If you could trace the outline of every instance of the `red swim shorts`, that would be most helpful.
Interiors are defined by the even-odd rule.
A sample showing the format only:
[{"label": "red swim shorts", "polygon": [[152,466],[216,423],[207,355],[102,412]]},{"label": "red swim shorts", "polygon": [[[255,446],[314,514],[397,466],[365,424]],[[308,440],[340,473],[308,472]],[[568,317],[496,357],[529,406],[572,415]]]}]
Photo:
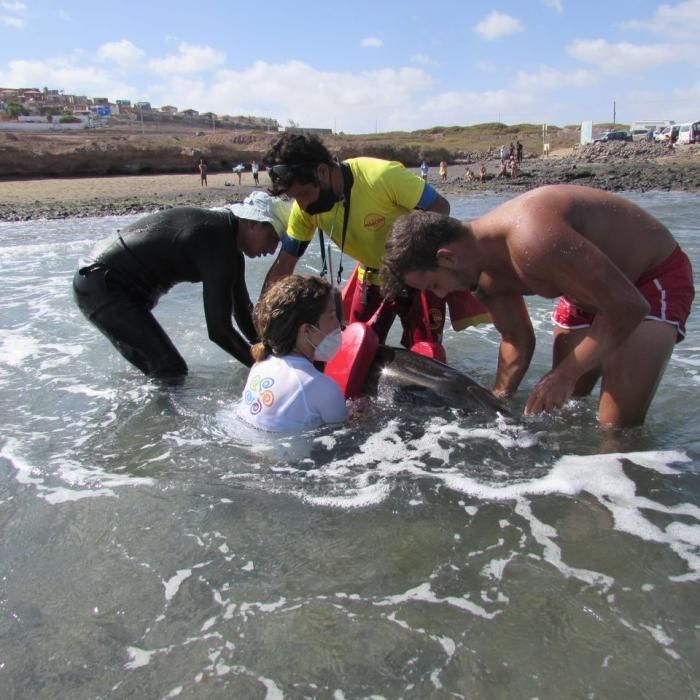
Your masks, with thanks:
[{"label": "red swim shorts", "polygon": [[[650,311],[646,318],[673,324],[677,329],[677,343],[685,337],[685,323],[690,311],[694,296],[693,272],[691,264],[686,254],[677,246],[673,253],[663,262],[643,275],[635,285],[650,305]],[[583,310],[568,298],[562,296],[553,314],[553,320],[556,325],[570,330],[586,328],[591,325],[594,315]]]}]

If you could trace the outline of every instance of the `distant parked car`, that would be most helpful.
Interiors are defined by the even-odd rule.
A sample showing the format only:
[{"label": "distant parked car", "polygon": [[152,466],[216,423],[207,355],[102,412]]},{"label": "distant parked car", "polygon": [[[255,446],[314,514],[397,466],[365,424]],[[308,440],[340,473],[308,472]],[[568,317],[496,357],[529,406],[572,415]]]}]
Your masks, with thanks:
[{"label": "distant parked car", "polygon": [[666,142],[670,141],[674,142],[677,138],[679,127],[677,124],[672,126],[666,126],[662,131],[654,133],[654,141],[661,142]]},{"label": "distant parked car", "polygon": [[625,131],[607,131],[600,134],[592,140],[595,143],[601,142],[618,141],[632,141],[632,136],[629,132]]}]

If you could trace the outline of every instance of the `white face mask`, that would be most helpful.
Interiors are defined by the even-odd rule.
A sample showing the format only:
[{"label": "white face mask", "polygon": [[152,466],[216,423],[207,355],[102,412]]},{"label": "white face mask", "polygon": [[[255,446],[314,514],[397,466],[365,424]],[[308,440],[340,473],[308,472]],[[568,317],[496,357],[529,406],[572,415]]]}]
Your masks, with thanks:
[{"label": "white face mask", "polygon": [[342,337],[341,330],[338,328],[324,336],[320,343],[316,347],[309,337],[309,341],[314,348],[314,360],[324,362],[329,361],[337,352],[341,348],[342,342]]}]

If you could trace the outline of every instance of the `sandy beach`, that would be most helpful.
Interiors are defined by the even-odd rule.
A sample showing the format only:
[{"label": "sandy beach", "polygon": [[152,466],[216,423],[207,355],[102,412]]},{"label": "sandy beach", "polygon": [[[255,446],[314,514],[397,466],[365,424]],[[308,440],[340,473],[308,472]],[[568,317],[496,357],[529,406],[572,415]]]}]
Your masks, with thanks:
[{"label": "sandy beach", "polygon": [[[156,175],[29,179],[0,181],[0,220],[22,220],[40,218],[62,218],[74,216],[95,216],[144,212],[175,206],[191,206],[212,207],[242,200],[255,187],[251,173],[244,173],[239,187],[237,176],[232,173],[216,173],[208,175],[208,187],[200,187],[199,175]],[[268,186],[267,178],[260,176],[260,188]]]},{"label": "sandy beach", "polygon": [[[260,185],[256,187],[250,172],[243,173],[240,186],[237,175],[230,172],[209,172],[207,188],[200,187],[199,174],[172,174],[0,180],[0,220],[15,221],[44,218],[48,219],[145,213],[177,206],[214,207],[240,201],[254,189],[266,189],[270,183],[265,172],[260,173]],[[573,183],[615,191],[679,190],[700,191],[700,151],[694,146],[676,154],[658,157],[658,150],[644,151],[644,146],[618,147],[577,152],[568,149],[557,157],[525,159],[518,178],[497,178],[498,160],[486,161],[488,176],[485,182],[465,178],[467,166],[474,173],[478,173],[478,163],[450,164],[446,183],[440,180],[437,167],[431,167],[428,181],[446,196],[491,191],[510,191],[516,193],[546,184]]]}]

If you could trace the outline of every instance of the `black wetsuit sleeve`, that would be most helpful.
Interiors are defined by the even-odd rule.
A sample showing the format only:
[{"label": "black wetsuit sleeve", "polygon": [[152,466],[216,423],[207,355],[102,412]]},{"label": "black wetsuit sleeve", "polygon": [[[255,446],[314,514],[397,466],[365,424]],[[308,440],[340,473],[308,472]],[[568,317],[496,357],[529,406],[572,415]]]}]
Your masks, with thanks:
[{"label": "black wetsuit sleeve", "polygon": [[249,296],[245,279],[245,263],[243,258],[241,265],[241,269],[234,282],[232,296],[234,317],[239,328],[251,344],[257,343],[259,339],[253,321],[252,314],[253,306]]},{"label": "black wetsuit sleeve", "polygon": [[[232,322],[233,297],[234,289],[238,289],[241,278],[245,288],[245,282],[243,276],[243,256],[239,253],[235,262],[225,269],[218,265],[216,271],[213,265],[204,276],[203,283],[203,299],[206,323],[210,340],[237,359],[246,366],[250,367],[253,363],[249,344],[234,328]],[[245,302],[249,308],[250,302],[245,291],[246,298]],[[252,328],[252,319],[249,324]]]}]

